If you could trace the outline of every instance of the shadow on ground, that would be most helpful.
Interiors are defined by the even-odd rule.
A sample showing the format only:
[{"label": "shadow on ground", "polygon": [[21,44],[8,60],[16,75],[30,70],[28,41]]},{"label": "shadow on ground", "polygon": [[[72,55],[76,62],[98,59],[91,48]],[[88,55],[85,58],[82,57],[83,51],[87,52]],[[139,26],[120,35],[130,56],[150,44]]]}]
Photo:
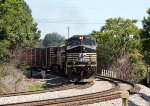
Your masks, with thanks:
[{"label": "shadow on ground", "polygon": [[[146,106],[150,106],[150,96],[147,95],[143,93],[137,93],[139,96],[147,102]],[[128,105],[129,106],[140,106],[138,105],[133,102],[133,101],[129,100]],[[141,104],[141,106],[142,106],[142,105]],[[144,106],[145,106],[145,105],[144,104]]]},{"label": "shadow on ground", "polygon": [[46,77],[45,82],[46,80],[46,86],[43,88],[46,89],[56,87],[61,87],[68,84],[69,82],[69,80],[68,79],[61,76],[56,75],[52,74],[48,74]]},{"label": "shadow on ground", "polygon": [[41,75],[41,71],[33,70],[32,69],[32,74],[30,69],[26,71],[25,75],[29,80],[30,78],[33,79],[33,78],[38,80],[44,83],[45,83],[44,89],[52,88],[57,87],[61,87],[68,84],[69,82],[70,81],[66,78],[62,76],[56,75],[50,73],[46,73],[46,75],[44,79]]}]

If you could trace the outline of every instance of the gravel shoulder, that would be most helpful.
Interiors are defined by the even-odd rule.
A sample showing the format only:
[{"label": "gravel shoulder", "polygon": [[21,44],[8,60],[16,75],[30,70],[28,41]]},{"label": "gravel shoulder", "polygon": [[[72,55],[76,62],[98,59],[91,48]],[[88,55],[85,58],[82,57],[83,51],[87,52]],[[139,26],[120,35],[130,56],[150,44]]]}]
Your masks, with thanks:
[{"label": "gravel shoulder", "polygon": [[[136,84],[141,88],[139,93],[131,95],[130,95],[128,103],[128,106],[150,106],[150,88],[147,87],[140,84]],[[122,106],[122,99],[120,98],[118,99],[116,99],[108,101],[97,103],[92,104],[82,105],[83,106]]]}]

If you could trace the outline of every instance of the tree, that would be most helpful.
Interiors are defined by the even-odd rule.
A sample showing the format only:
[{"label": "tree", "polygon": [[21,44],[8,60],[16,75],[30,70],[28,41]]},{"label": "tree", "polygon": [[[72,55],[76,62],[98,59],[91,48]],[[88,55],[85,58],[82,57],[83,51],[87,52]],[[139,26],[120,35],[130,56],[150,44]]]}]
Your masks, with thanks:
[{"label": "tree", "polygon": [[38,47],[36,48],[41,47],[42,47],[43,39],[39,39],[37,43],[36,42],[35,47]]},{"label": "tree", "polygon": [[148,15],[146,18],[145,16],[142,22],[143,26],[143,29],[141,31],[141,37],[143,41],[142,42],[143,50],[145,57],[146,63],[150,65],[150,7],[147,11]]},{"label": "tree", "polygon": [[63,44],[65,40],[65,38],[57,33],[53,32],[55,33],[51,33],[47,34],[46,35],[43,41],[43,45],[46,47],[51,46],[57,46]]},{"label": "tree", "polygon": [[[137,75],[139,74],[138,70],[142,71],[143,73],[140,75],[142,76],[140,80],[145,77],[146,74],[145,71],[146,68],[139,69],[141,68],[139,66],[137,71],[137,67],[136,67],[139,62],[143,63],[142,60],[142,56],[139,49],[141,48],[140,43],[139,28],[134,24],[138,21],[135,20],[119,18],[113,18],[115,19],[109,18],[111,19],[106,20],[106,24],[99,30],[101,31],[95,31],[91,34],[96,38],[98,45],[97,51],[98,53],[98,61],[102,61],[99,63],[98,64],[103,68],[112,69],[112,66],[114,70],[119,70],[116,72],[121,73],[122,73],[120,77],[119,75],[119,78],[128,79],[127,76],[129,76],[125,73],[133,73]],[[144,63],[143,65],[142,63],[143,67],[145,67]],[[129,81],[131,78],[130,76],[130,78]],[[125,66],[126,65],[128,66]],[[135,72],[132,72],[133,71]]]},{"label": "tree", "polygon": [[6,43],[4,43],[3,50],[4,51],[11,51],[12,54],[14,52],[12,51],[18,50],[18,47],[30,47],[34,46],[34,45],[38,40],[40,36],[40,31],[38,31],[37,26],[37,25],[33,19],[31,13],[31,11],[29,7],[24,1],[25,0],[1,0],[0,3],[0,41],[1,45],[3,45],[2,42],[8,42],[6,47]]},{"label": "tree", "polygon": [[11,46],[19,45],[24,46],[33,46],[36,41],[38,41],[39,37],[40,31],[37,30],[37,25],[33,19],[31,13],[31,11],[29,7],[24,1],[25,0],[10,0],[12,1],[6,0],[2,0],[0,4],[0,26],[1,24],[0,30],[1,40],[5,39],[9,41]]},{"label": "tree", "polygon": [[[116,59],[118,58],[126,52],[128,51],[132,52],[132,48],[139,48],[139,31],[137,26],[135,26],[136,20],[124,19],[120,18],[116,18],[112,19],[113,18],[106,20],[106,24],[99,30],[101,31],[95,31],[91,34],[95,37],[96,37],[99,48],[97,49],[100,49],[100,52],[104,52],[103,55],[108,64],[106,65],[108,66]],[[134,38],[134,39],[132,38],[133,36]]]}]

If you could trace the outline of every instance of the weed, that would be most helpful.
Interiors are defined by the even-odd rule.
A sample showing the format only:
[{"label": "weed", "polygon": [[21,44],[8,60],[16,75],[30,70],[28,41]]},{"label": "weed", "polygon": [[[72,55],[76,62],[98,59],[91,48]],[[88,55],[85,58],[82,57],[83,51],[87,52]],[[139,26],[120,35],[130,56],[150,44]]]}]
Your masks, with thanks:
[{"label": "weed", "polygon": [[33,86],[29,86],[29,89],[27,90],[31,91],[42,90],[43,90],[43,85],[35,85]]},{"label": "weed", "polygon": [[26,71],[27,66],[24,64],[19,64],[18,67],[20,70],[21,71],[23,72]]}]

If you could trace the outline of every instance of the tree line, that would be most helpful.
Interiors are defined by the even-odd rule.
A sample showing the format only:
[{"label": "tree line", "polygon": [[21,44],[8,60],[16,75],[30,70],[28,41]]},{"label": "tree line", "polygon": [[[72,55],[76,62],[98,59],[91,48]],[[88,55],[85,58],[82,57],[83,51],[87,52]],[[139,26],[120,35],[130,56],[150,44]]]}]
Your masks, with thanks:
[{"label": "tree line", "polygon": [[61,35],[56,32],[52,32],[54,33],[50,33],[46,34],[44,40],[43,38],[42,44],[44,47],[53,46],[58,46],[64,44],[65,38],[65,37]]}]

